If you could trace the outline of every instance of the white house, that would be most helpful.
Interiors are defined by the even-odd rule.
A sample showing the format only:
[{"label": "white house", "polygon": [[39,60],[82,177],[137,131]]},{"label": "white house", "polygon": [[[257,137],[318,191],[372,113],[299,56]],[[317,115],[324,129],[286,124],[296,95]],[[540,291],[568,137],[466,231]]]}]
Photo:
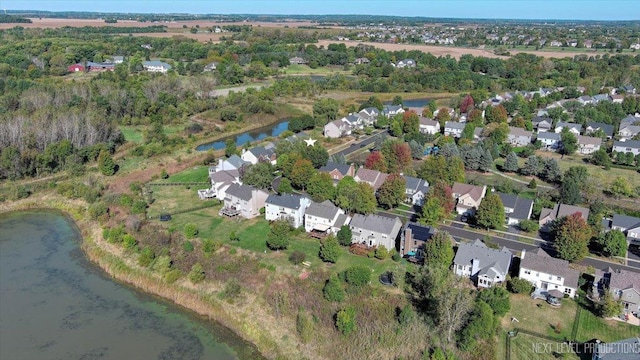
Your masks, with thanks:
[{"label": "white house", "polygon": [[488,248],[481,240],[477,239],[472,243],[467,243],[461,242],[456,253],[453,263],[453,270],[455,274],[461,277],[468,277],[479,287],[488,288],[505,281],[511,264],[512,254],[507,248],[497,249]]},{"label": "white house", "polygon": [[592,154],[594,152],[600,149],[602,142],[602,138],[577,135],[578,147],[578,153],[584,155]]},{"label": "white house", "polygon": [[208,189],[204,189],[198,190],[198,194],[201,199],[216,198],[222,200],[226,197],[226,191],[231,184],[235,184],[242,185],[239,174],[238,170],[232,169],[234,170],[223,170],[216,172],[210,174],[211,187]]},{"label": "white house", "polygon": [[214,167],[209,167],[209,175],[211,176],[213,173],[225,170],[239,170],[243,166],[249,164],[249,163],[243,160],[235,154],[226,159],[219,159],[218,164]]},{"label": "white house", "polygon": [[305,219],[304,223],[306,232],[335,233],[344,225],[348,225],[351,219],[344,211],[336,206],[328,200],[321,203],[311,202],[304,215]]},{"label": "white house", "polygon": [[273,165],[277,164],[276,163],[276,156],[274,144],[270,143],[263,146],[258,146],[248,150],[244,149],[243,150],[241,155],[241,159],[245,161],[254,165],[260,162],[269,162]]},{"label": "white house", "polygon": [[627,238],[627,241],[632,244],[640,245],[640,218],[624,215],[618,214],[614,214],[610,224],[610,228],[614,230],[618,230],[624,233]]},{"label": "white house", "polygon": [[568,131],[572,133],[577,136],[578,135],[582,132],[582,128],[583,128],[582,124],[571,123],[567,122],[558,122],[558,123],[555,128],[555,133],[561,133],[564,128],[568,128]]},{"label": "white house", "polygon": [[338,138],[347,135],[351,134],[352,129],[349,123],[344,121],[343,119],[339,119],[328,123],[324,126],[323,131],[325,137],[334,138]]},{"label": "white house", "polygon": [[612,152],[617,152],[628,153],[630,152],[636,155],[640,154],[640,140],[632,141],[633,140],[628,140],[623,142],[621,141],[615,141],[613,147]]},{"label": "white house", "polygon": [[546,150],[551,150],[556,151],[559,147],[561,138],[560,134],[553,132],[541,132],[543,133],[538,133],[537,138],[541,143],[542,147]]},{"label": "white house", "polygon": [[284,220],[288,220],[294,229],[303,226],[306,209],[310,206],[311,202],[309,198],[297,195],[287,194],[278,195],[272,194],[267,197],[265,204],[265,217],[267,221]]},{"label": "white house", "polygon": [[439,122],[434,120],[429,119],[424,117],[420,117],[419,130],[421,133],[428,134],[433,134],[440,133],[440,129],[441,129]]},{"label": "white house", "polygon": [[383,109],[382,114],[387,117],[390,118],[398,114],[404,113],[405,111],[402,105],[385,105]]},{"label": "white house", "polygon": [[506,219],[507,225],[514,225],[519,223],[524,220],[529,220],[532,212],[533,206],[533,200],[523,198],[513,194],[497,193],[503,203]]},{"label": "white house", "polygon": [[148,72],[154,72],[167,73],[172,67],[168,64],[164,62],[156,60],[151,60],[153,61],[144,61],[142,65],[143,65],[144,70]]},{"label": "white house", "polygon": [[461,123],[452,121],[447,121],[446,123],[445,121],[444,134],[446,136],[452,136],[458,138],[461,136],[465,126],[465,123]]},{"label": "white house", "polygon": [[513,146],[520,147],[525,146],[531,143],[532,132],[526,130],[521,128],[515,127],[509,127],[509,132],[507,136],[507,141]]},{"label": "white house", "polygon": [[565,260],[554,258],[549,255],[540,248],[529,252],[522,250],[519,273],[519,277],[532,283],[536,290],[544,295],[554,290],[573,298],[576,294],[580,272],[569,267],[569,262]]},{"label": "white house", "polygon": [[413,205],[422,206],[424,202],[424,200],[429,188],[429,183],[425,180],[409,176],[403,175],[403,177],[405,180],[405,201]]}]

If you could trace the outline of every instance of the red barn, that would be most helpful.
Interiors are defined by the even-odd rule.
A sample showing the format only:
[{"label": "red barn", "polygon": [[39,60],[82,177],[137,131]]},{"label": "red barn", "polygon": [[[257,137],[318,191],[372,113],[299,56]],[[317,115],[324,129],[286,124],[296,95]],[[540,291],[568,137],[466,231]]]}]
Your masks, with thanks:
[{"label": "red barn", "polygon": [[69,66],[68,69],[69,72],[81,72],[85,71],[85,67],[81,64],[76,64]]}]

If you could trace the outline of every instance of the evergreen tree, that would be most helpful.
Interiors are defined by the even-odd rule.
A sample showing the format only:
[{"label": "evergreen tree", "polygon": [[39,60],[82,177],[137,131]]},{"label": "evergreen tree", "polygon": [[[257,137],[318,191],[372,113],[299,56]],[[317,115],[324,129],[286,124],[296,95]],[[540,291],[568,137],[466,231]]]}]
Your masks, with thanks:
[{"label": "evergreen tree", "polygon": [[326,237],[323,241],[319,251],[319,257],[325,262],[335,263],[338,259],[341,252],[340,245],[337,240],[335,236],[330,236]]},{"label": "evergreen tree", "polygon": [[103,175],[110,176],[114,175],[116,171],[116,165],[108,151],[103,150],[99,152],[98,161],[98,167],[100,171]]},{"label": "evergreen tree", "polygon": [[344,291],[341,285],[340,281],[336,275],[331,275],[327,281],[323,289],[323,295],[325,299],[331,302],[341,302],[344,298]]},{"label": "evergreen tree", "polygon": [[352,238],[352,232],[349,226],[347,225],[343,225],[337,233],[337,238],[340,244],[344,246],[348,246],[351,244]]},{"label": "evergreen tree", "polygon": [[517,172],[519,168],[518,161],[518,159],[516,153],[512,151],[508,154],[506,158],[503,166],[503,170],[506,172]]}]

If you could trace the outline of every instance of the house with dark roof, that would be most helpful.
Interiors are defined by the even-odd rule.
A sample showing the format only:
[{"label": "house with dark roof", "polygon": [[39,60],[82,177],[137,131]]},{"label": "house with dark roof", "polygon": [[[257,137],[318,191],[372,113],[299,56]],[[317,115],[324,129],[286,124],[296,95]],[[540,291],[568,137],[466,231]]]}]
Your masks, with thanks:
[{"label": "house with dark roof", "polygon": [[532,119],[532,123],[534,128],[538,133],[547,132],[551,130],[553,122],[553,119],[547,117],[537,116]]},{"label": "house with dark roof", "polygon": [[405,201],[413,205],[422,206],[424,202],[424,200],[429,188],[429,183],[425,180],[409,176],[403,175],[403,177],[405,180]]},{"label": "house with dark roof", "polygon": [[224,206],[220,211],[220,215],[230,216],[240,216],[249,219],[256,217],[260,214],[260,209],[265,207],[265,201],[269,195],[266,191],[246,185],[231,184],[226,190],[226,194],[224,200]]},{"label": "house with dark roof", "polygon": [[586,95],[582,95],[584,96],[580,96],[577,100],[580,104],[585,105],[592,104],[594,103],[594,99],[590,96]]},{"label": "house with dark roof", "polygon": [[242,181],[240,180],[239,171],[234,169],[230,170],[223,170],[211,173],[210,174],[210,178],[211,184],[210,188],[198,190],[198,194],[201,200],[215,198],[222,200],[226,197],[226,191],[231,184],[235,184],[242,185]]},{"label": "house with dark roof", "polygon": [[463,277],[469,277],[478,287],[487,288],[494,286],[492,285],[503,283],[506,279],[511,264],[512,254],[505,246],[501,249],[494,249],[487,247],[481,240],[477,239],[472,243],[467,243],[461,242],[456,253],[453,263],[453,270],[456,275]]},{"label": "house with dark roof", "polygon": [[419,131],[422,133],[427,134],[433,134],[440,133],[440,123],[437,121],[423,117],[420,117],[419,127]]},{"label": "house with dark roof", "polygon": [[322,172],[328,173],[335,182],[339,181],[346,176],[355,177],[355,169],[353,164],[342,164],[334,162],[327,162],[326,165],[319,168],[319,171]]},{"label": "house with dark roof", "polygon": [[462,134],[463,131],[466,124],[464,123],[457,122],[453,121],[446,121],[445,124],[444,131],[444,135],[447,136],[452,136],[456,138],[459,138]]},{"label": "house with dark roof", "polygon": [[363,168],[359,168],[356,173],[354,180],[359,183],[363,182],[368,184],[373,187],[376,192],[384,182],[388,176],[388,174],[380,172],[380,171]]},{"label": "house with dark roof", "polygon": [[363,109],[358,112],[358,114],[362,120],[365,126],[372,126],[376,122],[378,117],[381,115],[381,111],[374,107],[368,107],[364,109]]},{"label": "house with dark roof", "polygon": [[640,313],[640,276],[638,273],[629,271],[622,269],[614,269],[609,267],[602,270],[596,270],[595,275],[594,286],[596,286],[597,292],[595,295],[601,295],[606,291],[610,291],[615,300],[620,300],[623,304],[625,313],[631,312]]},{"label": "house with dark roof", "polygon": [[384,105],[383,109],[382,114],[388,118],[390,118],[398,114],[404,113],[405,111],[402,105]]},{"label": "house with dark roof", "polygon": [[310,205],[312,201],[308,198],[303,196],[291,194],[284,194],[280,195],[272,194],[267,197],[265,204],[265,217],[267,221],[288,220],[293,228],[300,228],[303,224],[306,210]]},{"label": "house with dark roof", "polygon": [[506,221],[508,225],[512,225],[517,224],[524,220],[529,220],[532,212],[533,206],[533,200],[523,198],[513,194],[497,193],[501,200],[503,204],[505,213]]},{"label": "house with dark roof", "polygon": [[591,154],[596,151],[600,149],[602,142],[602,138],[598,137],[593,137],[578,135],[577,137],[578,149],[578,153],[582,155],[586,155]]},{"label": "house with dark roof", "polygon": [[565,122],[558,122],[554,130],[555,133],[561,133],[564,128],[567,128],[569,132],[570,132],[577,136],[578,135],[582,132],[582,128],[583,128],[582,124],[573,123]]},{"label": "house with dark roof", "polygon": [[606,136],[606,137],[610,139],[613,135],[614,129],[613,125],[597,122],[587,122],[585,130],[585,134],[590,135],[591,135],[597,131],[601,130]]},{"label": "house with dark roof", "polygon": [[95,62],[88,61],[86,65],[87,70],[90,72],[114,71],[115,67],[115,63]]},{"label": "house with dark roof", "polygon": [[636,94],[636,88],[632,85],[624,85],[621,89],[627,94]]},{"label": "house with dark roof", "polygon": [[640,245],[640,218],[624,215],[618,214],[614,214],[610,222],[610,229],[618,230],[624,233],[627,238],[628,244],[636,244]]},{"label": "house with dark roof", "polygon": [[536,292],[546,295],[556,295],[552,291],[567,295],[573,298],[576,294],[578,287],[578,283],[580,272],[570,268],[568,261],[552,257],[540,248],[530,251],[522,250],[520,264],[519,277],[528,281],[536,288]]},{"label": "house with dark roof", "polygon": [[400,254],[403,256],[414,256],[420,258],[424,258],[424,245],[434,236],[437,231],[433,226],[427,226],[414,222],[407,222],[402,229],[400,243]]},{"label": "house with dark roof", "polygon": [[258,146],[248,150],[244,149],[242,150],[241,159],[245,161],[255,165],[259,162],[268,162],[275,166],[276,160],[275,146],[271,143],[262,146]]},{"label": "house with dark roof", "polygon": [[[613,145],[612,152],[632,153],[636,155],[640,154],[640,140],[629,140],[625,141],[615,141]],[[640,125],[638,128],[640,129]]]},{"label": "house with dark roof", "polygon": [[321,203],[311,202],[304,215],[305,219],[304,223],[306,232],[333,233],[337,233],[343,225],[348,225],[351,219],[344,211],[336,206],[331,201],[327,200]]},{"label": "house with dark roof", "polygon": [[213,173],[220,171],[227,170],[239,170],[244,166],[250,164],[250,163],[243,160],[239,156],[235,154],[226,159],[218,159],[218,165],[209,168],[209,173],[210,177]]},{"label": "house with dark roof", "polygon": [[456,212],[461,215],[474,215],[486,193],[486,186],[478,186],[467,184],[459,183],[455,182],[452,188],[452,197],[457,200],[456,207]]},{"label": "house with dark roof", "polygon": [[389,217],[373,214],[367,215],[355,214],[352,219],[349,225],[352,232],[352,243],[360,244],[364,244],[369,247],[383,246],[388,250],[394,250],[396,247],[396,241],[402,227],[402,221],[397,217]]},{"label": "house with dark roof", "polygon": [[515,127],[509,127],[509,132],[507,136],[507,141],[513,146],[519,147],[527,145],[531,143],[532,132],[526,130],[521,128]]},{"label": "house with dark roof", "polygon": [[542,148],[549,151],[553,151],[557,150],[560,146],[561,142],[561,138],[560,134],[553,132],[542,132],[537,134],[537,138],[541,143]]},{"label": "house with dark roof", "polygon": [[582,207],[570,205],[562,204],[556,204],[553,209],[546,208],[542,208],[540,214],[539,221],[540,231],[547,232],[545,231],[550,231],[550,226],[554,220],[577,213],[579,213],[584,220],[587,221],[589,212],[589,209]]},{"label": "house with dark roof", "polygon": [[640,358],[640,338],[636,337],[634,338],[630,338],[614,342],[606,343],[598,341],[595,345],[592,356],[592,360],[636,360]]}]

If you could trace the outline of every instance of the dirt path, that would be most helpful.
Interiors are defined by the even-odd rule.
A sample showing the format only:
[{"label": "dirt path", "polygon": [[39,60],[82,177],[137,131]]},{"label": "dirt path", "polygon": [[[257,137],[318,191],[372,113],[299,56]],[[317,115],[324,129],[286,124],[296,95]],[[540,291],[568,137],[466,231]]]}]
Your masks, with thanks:
[{"label": "dirt path", "polygon": [[[516,182],[527,185],[530,183],[528,182],[511,177],[505,174],[495,170],[489,170],[489,172]],[[549,186],[543,185],[537,185],[537,187],[547,189],[553,190],[554,188]]]}]

